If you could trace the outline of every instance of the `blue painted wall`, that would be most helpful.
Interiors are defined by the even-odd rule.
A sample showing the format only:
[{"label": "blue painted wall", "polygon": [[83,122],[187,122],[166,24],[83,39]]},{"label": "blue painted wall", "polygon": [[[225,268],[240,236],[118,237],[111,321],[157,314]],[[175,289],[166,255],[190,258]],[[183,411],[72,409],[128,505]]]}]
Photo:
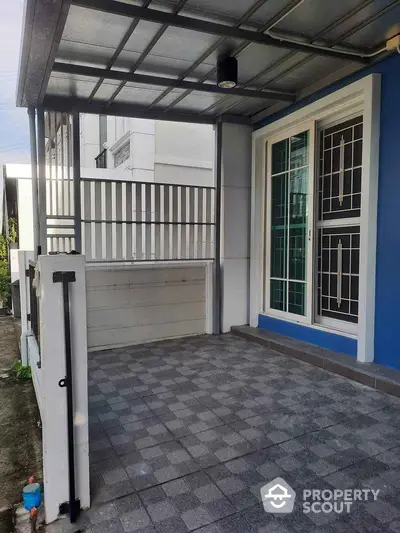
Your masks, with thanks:
[{"label": "blue painted wall", "polygon": [[322,347],[338,352],[353,356],[357,356],[357,340],[343,336],[308,327],[303,325],[290,322],[263,315],[259,315],[258,327],[283,335],[290,337]]},{"label": "blue painted wall", "polygon": [[[362,70],[316,93],[257,124],[257,129],[278,119],[371,73],[378,73],[382,74],[381,99],[381,117],[380,138],[377,245],[376,285],[375,334],[375,362],[400,370],[400,56],[397,54],[371,67]],[[299,331],[292,329],[284,334],[298,338]],[[263,325],[260,315],[260,326],[271,330],[271,323]],[[297,325],[289,324],[294,329]]]}]

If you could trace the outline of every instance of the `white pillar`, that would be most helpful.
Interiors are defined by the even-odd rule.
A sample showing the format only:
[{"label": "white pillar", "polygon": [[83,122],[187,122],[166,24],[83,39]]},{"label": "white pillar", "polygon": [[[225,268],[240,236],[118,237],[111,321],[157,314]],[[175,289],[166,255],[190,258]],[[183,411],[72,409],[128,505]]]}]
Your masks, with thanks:
[{"label": "white pillar", "polygon": [[57,255],[55,256],[40,256],[38,260],[39,277],[41,378],[41,407],[43,431],[43,466],[46,522],[50,523],[58,518],[60,504],[68,501],[68,461],[67,454],[68,446],[66,389],[59,386],[59,381],[65,378],[64,314],[63,309],[62,283],[53,283],[53,273],[57,271],[75,271],[76,281],[69,283],[72,363],[73,375],[75,451],[76,495],[80,500],[82,509],[90,506],[89,479],[88,414],[87,369],[87,343],[85,257],[78,255]]},{"label": "white pillar", "polygon": [[222,123],[221,166],[221,257],[222,331],[227,333],[233,325],[249,324],[249,268],[250,246],[250,198],[251,176],[252,130],[250,126]]},{"label": "white pillar", "polygon": [[27,315],[30,311],[29,294],[29,281],[26,275],[26,271],[29,265],[29,260],[34,258],[34,251],[24,251],[18,250],[18,264],[20,284],[20,296],[21,318],[21,334],[20,339],[21,361],[25,367],[28,363],[28,355],[27,338],[30,334],[30,332]]}]

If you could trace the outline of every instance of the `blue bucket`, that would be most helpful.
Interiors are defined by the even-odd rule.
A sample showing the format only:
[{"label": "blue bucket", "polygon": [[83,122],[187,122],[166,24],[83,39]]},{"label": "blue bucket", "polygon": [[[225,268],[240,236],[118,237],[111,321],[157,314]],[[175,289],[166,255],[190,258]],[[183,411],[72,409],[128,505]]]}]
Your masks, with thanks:
[{"label": "blue bucket", "polygon": [[30,483],[23,488],[23,501],[24,507],[28,512],[33,508],[39,508],[41,504],[41,489],[39,483]]}]

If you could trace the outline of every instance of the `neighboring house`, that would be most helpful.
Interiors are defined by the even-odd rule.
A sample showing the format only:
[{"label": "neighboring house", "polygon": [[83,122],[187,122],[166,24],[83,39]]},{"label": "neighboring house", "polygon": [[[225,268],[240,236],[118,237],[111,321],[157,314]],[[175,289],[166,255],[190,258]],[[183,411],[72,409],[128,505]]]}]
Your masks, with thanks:
[{"label": "neighboring house", "polygon": [[134,181],[146,181],[165,182],[178,184],[211,186],[213,182],[214,131],[211,125],[181,123],[117,117],[111,117],[82,114],[80,123],[81,135],[81,165],[86,168],[94,167],[129,171]]},{"label": "neighboring house", "polygon": [[[214,130],[211,125],[178,123],[116,117],[108,117],[92,115],[82,115],[80,124],[81,146],[81,177],[90,179],[126,181],[151,183],[151,182],[208,187],[213,186]],[[9,188],[15,192],[18,208],[16,215],[19,229],[19,250],[30,250],[34,249],[32,198],[31,164],[11,164],[4,165],[4,175],[5,183],[9,183]],[[12,277],[17,280],[17,261],[12,261],[11,269],[14,273]],[[61,151],[59,147],[57,157],[61,160]],[[56,143],[60,144],[60,138],[58,134]]]}]

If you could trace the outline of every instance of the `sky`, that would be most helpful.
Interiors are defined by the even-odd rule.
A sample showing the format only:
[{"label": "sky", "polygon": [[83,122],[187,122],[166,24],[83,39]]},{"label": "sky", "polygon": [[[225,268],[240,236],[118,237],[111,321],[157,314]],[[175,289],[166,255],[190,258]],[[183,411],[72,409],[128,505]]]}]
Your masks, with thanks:
[{"label": "sky", "polygon": [[29,163],[30,159],[29,134],[29,128],[27,112],[26,108],[17,108],[15,103],[16,99],[16,84],[19,60],[23,5],[23,0],[0,0],[0,164],[11,163]]}]

